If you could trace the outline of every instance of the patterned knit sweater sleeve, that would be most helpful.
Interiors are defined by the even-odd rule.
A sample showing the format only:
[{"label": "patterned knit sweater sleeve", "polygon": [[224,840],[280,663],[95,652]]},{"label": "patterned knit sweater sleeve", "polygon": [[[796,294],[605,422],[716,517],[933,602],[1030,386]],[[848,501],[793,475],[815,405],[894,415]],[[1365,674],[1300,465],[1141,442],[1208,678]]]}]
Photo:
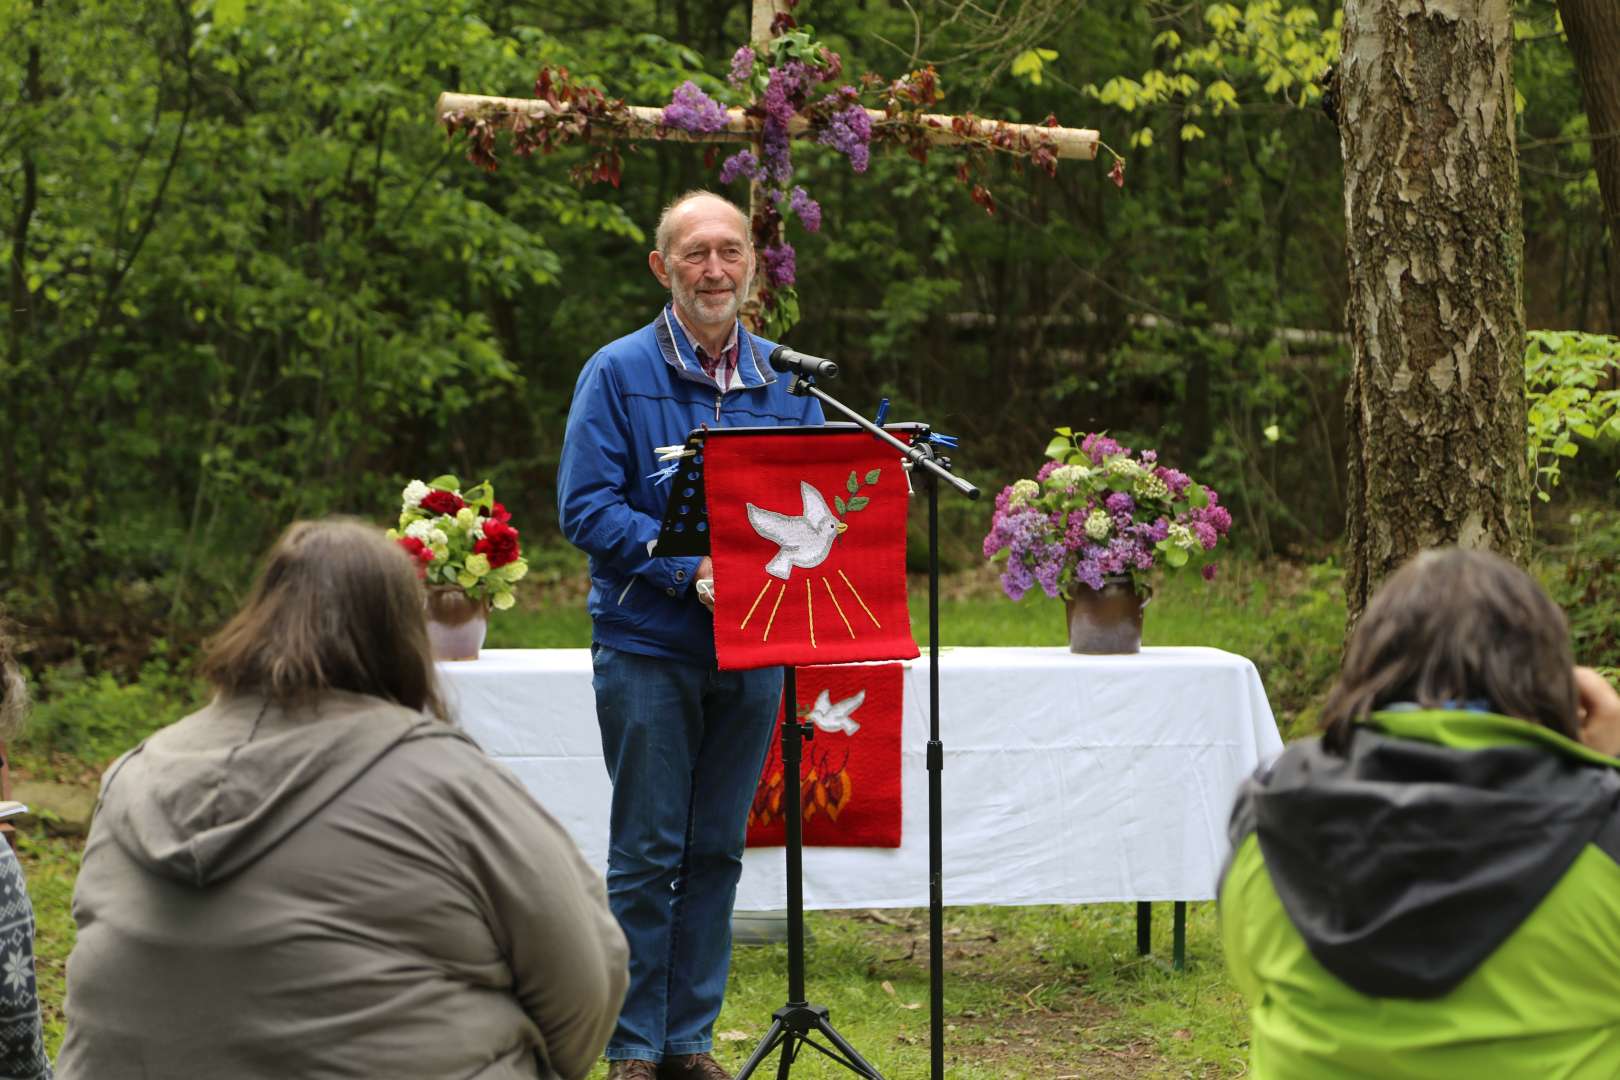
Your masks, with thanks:
[{"label": "patterned knit sweater sleeve", "polygon": [[52,1071],[44,1049],[34,966],[34,917],[21,867],[9,845],[0,839],[0,1080],[50,1080]]}]

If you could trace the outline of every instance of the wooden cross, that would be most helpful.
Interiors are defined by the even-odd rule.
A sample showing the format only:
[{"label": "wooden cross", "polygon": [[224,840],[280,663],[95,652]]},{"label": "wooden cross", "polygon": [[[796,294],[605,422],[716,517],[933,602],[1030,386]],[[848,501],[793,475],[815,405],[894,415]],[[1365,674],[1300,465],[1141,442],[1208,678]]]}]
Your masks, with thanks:
[{"label": "wooden cross", "polygon": [[[1059,159],[1096,159],[1100,138],[1097,130],[1013,123],[978,117],[928,114],[907,123],[931,145],[945,146],[971,144],[1012,151],[1034,144],[1045,143]],[[728,108],[725,128],[712,133],[694,133],[662,125],[663,107],[627,106],[627,123],[618,136],[623,139],[688,142],[754,142],[757,147],[762,135],[762,123],[739,108]],[[541,118],[568,111],[567,103],[557,106],[540,99],[501,97],[445,92],[438,98],[435,116],[508,116]],[[753,0],[751,38],[757,52],[767,50],[776,18],[787,10],[786,0]],[[868,109],[874,140],[896,122],[881,111]],[[756,300],[746,305],[745,316],[751,329],[758,329],[757,291],[764,276],[762,268],[755,280]],[[761,183],[754,181],[750,190],[750,219],[754,220],[764,195]],[[795,116],[788,126],[790,136],[803,136],[810,125],[803,116]]]}]

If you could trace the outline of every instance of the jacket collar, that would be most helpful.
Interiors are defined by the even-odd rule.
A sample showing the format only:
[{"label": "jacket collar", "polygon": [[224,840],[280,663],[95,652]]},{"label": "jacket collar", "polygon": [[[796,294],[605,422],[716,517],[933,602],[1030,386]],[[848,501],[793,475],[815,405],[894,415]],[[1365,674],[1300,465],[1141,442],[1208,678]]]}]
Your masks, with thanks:
[{"label": "jacket collar", "polygon": [[1493,713],[1451,709],[1404,708],[1383,710],[1374,713],[1361,724],[1391,735],[1466,750],[1500,746],[1536,746],[1591,764],[1620,768],[1620,760],[1600,753],[1545,726]]},{"label": "jacket collar", "polygon": [[[693,344],[678,323],[671,304],[667,302],[654,324],[655,336],[661,356],[678,376],[688,380],[718,387],[715,382],[703,369],[697,358]],[[758,340],[738,322],[738,359],[733,388],[749,389],[767,385],[776,381],[776,374],[770,367]]]}]

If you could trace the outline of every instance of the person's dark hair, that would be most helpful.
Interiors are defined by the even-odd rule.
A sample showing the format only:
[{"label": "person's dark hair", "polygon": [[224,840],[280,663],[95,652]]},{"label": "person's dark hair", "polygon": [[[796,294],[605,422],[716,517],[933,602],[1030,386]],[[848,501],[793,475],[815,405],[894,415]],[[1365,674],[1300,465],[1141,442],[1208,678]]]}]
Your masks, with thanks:
[{"label": "person's dark hair", "polygon": [[1322,712],[1324,748],[1345,753],[1355,722],[1390,704],[1409,701],[1428,709],[1482,699],[1492,712],[1539,724],[1578,739],[1577,704],[1570,635],[1564,614],[1527,572],[1500,556],[1486,551],[1449,548],[1422,552],[1390,577],[1374,595],[1350,639],[1339,679],[1329,694]]},{"label": "person's dark hair", "polygon": [[379,697],[445,719],[428,640],[420,584],[407,554],[373,527],[350,519],[294,522],[275,543],[244,607],[208,642],[200,673],[224,693],[260,693],[286,708],[310,703],[325,690],[342,690]]},{"label": "person's dark hair", "polygon": [[16,737],[23,725],[28,703],[27,685],[16,659],[11,626],[4,613],[0,610],[0,741],[8,741]]}]

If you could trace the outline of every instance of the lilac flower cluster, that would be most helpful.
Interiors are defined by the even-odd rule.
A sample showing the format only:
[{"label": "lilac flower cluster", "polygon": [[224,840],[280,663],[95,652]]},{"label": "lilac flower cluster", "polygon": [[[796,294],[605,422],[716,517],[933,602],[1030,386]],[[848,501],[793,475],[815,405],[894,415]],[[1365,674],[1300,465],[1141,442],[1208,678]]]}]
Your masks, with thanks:
[{"label": "lilac flower cluster", "polygon": [[818,232],[821,225],[822,215],[820,204],[808,194],[802,186],[796,186],[792,190],[789,202],[790,208],[809,232]]},{"label": "lilac flower cluster", "polygon": [[740,178],[752,181],[762,181],[767,177],[764,168],[752,150],[745,149],[731,155],[722,163],[719,174],[721,181],[728,184]]},{"label": "lilac flower cluster", "polygon": [[728,80],[732,88],[741,88],[752,76],[756,58],[756,54],[750,46],[744,45],[735,52],[732,59]]},{"label": "lilac flower cluster", "polygon": [[1129,579],[1138,592],[1147,592],[1148,574],[1156,565],[1200,567],[1206,580],[1214,577],[1214,565],[1206,556],[1231,529],[1231,517],[1213,490],[1196,485],[1185,473],[1159,465],[1155,451],[1137,453],[1101,433],[1069,437],[1069,446],[1060,448],[1056,459],[1043,464],[1034,480],[1020,480],[1002,490],[982,549],[987,559],[1007,554],[1001,578],[1005,593],[1016,601],[1037,584],[1049,597],[1070,596],[1079,588],[1101,589],[1110,580]]},{"label": "lilac flower cluster", "polygon": [[760,103],[765,113],[762,134],[762,145],[765,167],[778,184],[787,184],[792,174],[789,123],[804,104],[812,79],[809,69],[802,61],[793,60],[771,70],[768,82]]},{"label": "lilac flower cluster", "polygon": [[796,280],[796,253],[791,244],[783,242],[767,246],[763,251],[767,281],[774,289],[793,285]]},{"label": "lilac flower cluster", "polygon": [[868,169],[870,158],[871,120],[865,109],[860,103],[853,88],[845,87],[839,91],[845,106],[831,116],[818,141],[831,147],[848,158],[853,172],[863,173]]},{"label": "lilac flower cluster", "polygon": [[725,129],[727,122],[727,112],[725,108],[706,95],[693,81],[689,80],[676,89],[671,102],[662,112],[661,122],[664,126],[694,133],[712,133]]}]

